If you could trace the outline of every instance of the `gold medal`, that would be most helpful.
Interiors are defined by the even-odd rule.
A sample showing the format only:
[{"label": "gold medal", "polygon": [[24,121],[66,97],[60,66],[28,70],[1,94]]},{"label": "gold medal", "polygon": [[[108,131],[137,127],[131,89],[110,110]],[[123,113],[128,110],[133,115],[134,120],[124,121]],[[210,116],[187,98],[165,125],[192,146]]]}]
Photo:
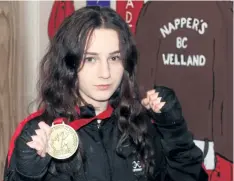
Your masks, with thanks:
[{"label": "gold medal", "polygon": [[78,149],[79,141],[78,135],[76,131],[70,126],[63,122],[60,124],[54,124],[53,122],[51,129],[51,133],[48,144],[48,154],[57,159],[66,159],[72,156],[76,151]]}]

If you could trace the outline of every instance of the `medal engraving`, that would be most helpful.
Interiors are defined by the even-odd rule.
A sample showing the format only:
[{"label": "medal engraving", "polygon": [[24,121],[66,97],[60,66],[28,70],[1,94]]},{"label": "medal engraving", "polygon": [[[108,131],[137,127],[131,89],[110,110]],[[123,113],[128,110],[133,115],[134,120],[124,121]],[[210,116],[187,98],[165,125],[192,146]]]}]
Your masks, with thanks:
[{"label": "medal engraving", "polygon": [[77,134],[75,130],[71,127],[63,123],[61,124],[52,125],[50,139],[49,138],[48,149],[48,154],[57,159],[65,159],[71,157],[76,151],[78,147],[79,143],[79,139]]}]

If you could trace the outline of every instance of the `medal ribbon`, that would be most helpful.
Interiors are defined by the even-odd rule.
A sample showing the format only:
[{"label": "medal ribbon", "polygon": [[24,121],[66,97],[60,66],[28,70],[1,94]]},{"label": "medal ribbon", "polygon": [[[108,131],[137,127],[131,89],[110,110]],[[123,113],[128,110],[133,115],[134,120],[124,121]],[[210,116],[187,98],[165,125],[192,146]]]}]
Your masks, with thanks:
[{"label": "medal ribbon", "polygon": [[[91,118],[83,118],[75,120],[67,124],[73,128],[73,129],[78,130],[82,127],[88,124],[94,120],[97,119],[101,120],[111,117],[112,111],[113,113],[113,109],[108,103],[107,109],[96,116],[95,116]],[[54,120],[54,124],[60,124],[66,121],[63,121],[67,118],[61,118],[63,117],[59,118],[58,118]],[[77,109],[78,113],[79,113],[79,108]]]}]

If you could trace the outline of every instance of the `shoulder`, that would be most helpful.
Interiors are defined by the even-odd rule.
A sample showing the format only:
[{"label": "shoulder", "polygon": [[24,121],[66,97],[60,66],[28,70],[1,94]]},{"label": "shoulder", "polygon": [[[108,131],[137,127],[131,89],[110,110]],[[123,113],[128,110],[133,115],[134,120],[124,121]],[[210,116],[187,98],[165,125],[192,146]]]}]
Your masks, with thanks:
[{"label": "shoulder", "polygon": [[16,129],[14,134],[16,134],[26,129],[32,128],[30,129],[32,129],[36,128],[38,124],[42,119],[43,114],[44,110],[39,110],[35,112],[26,117],[25,119],[20,122]]},{"label": "shoulder", "polygon": [[31,130],[33,131],[37,129],[38,125],[38,124],[42,119],[41,120],[44,110],[39,110],[31,114],[19,123],[15,130],[10,142],[10,148],[14,143],[15,141],[22,133],[23,132],[27,130]]}]

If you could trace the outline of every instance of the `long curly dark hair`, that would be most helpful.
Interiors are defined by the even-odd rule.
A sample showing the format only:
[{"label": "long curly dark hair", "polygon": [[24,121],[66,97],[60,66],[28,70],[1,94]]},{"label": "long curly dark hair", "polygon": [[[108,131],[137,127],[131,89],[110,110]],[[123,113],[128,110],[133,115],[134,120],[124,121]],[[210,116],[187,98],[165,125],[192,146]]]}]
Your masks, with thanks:
[{"label": "long curly dark hair", "polygon": [[39,107],[45,108],[46,122],[51,125],[51,121],[60,116],[71,118],[71,119],[76,118],[77,114],[75,110],[75,105],[80,105],[80,103],[84,101],[79,94],[78,73],[84,53],[84,47],[94,29],[99,28],[109,28],[117,31],[119,36],[121,52],[124,58],[124,66],[125,70],[120,87],[115,92],[110,99],[110,103],[115,110],[115,113],[118,118],[118,128],[121,134],[117,148],[120,147],[128,139],[133,142],[145,168],[147,175],[152,177],[153,173],[154,162],[150,160],[154,156],[154,152],[151,139],[147,132],[147,120],[143,115],[145,109],[141,106],[135,76],[137,59],[138,55],[135,43],[132,35],[128,26],[122,18],[113,9],[96,6],[91,6],[82,8],[76,11],[70,16],[66,18],[51,41],[48,51],[42,60],[40,66],[40,75],[38,84],[39,88]]}]

